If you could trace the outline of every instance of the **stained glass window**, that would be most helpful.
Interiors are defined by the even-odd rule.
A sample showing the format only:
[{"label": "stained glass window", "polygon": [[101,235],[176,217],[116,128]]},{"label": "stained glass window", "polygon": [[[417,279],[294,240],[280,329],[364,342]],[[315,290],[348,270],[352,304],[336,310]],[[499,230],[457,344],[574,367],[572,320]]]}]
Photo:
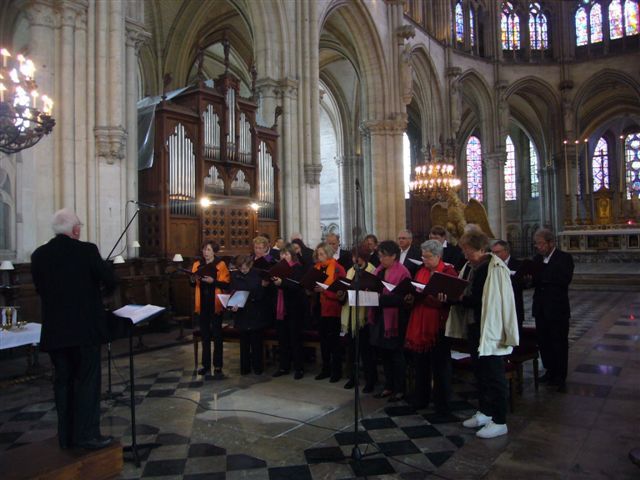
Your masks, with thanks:
[{"label": "stained glass window", "polygon": [[538,165],[538,158],[536,149],[534,144],[530,140],[529,145],[529,154],[530,176],[531,194],[531,198],[538,198],[540,195],[539,188]]},{"label": "stained glass window", "polygon": [[623,37],[622,11],[622,7],[619,0],[612,0],[609,6],[608,11],[609,15],[609,19],[610,39],[616,39]]},{"label": "stained glass window", "polygon": [[590,43],[596,43],[601,42],[603,38],[602,29],[602,9],[599,3],[596,3],[592,6],[589,17],[590,37]]},{"label": "stained glass window", "polygon": [[471,46],[475,46],[475,38],[474,17],[474,12],[472,8],[471,7],[469,11],[470,19],[470,34]]},{"label": "stained glass window", "polygon": [[588,37],[587,16],[585,8],[582,7],[577,10],[575,17],[576,38],[576,42],[577,46],[582,46],[588,44]]},{"label": "stained glass window", "polygon": [[503,50],[515,50],[520,48],[520,33],[519,18],[514,11],[511,2],[504,2],[501,19],[501,34]]},{"label": "stained glass window", "polygon": [[631,199],[632,196],[640,196],[640,131],[632,134],[627,135],[625,141],[625,153],[626,181],[627,199]]},{"label": "stained glass window", "polygon": [[529,7],[529,13],[530,46],[533,50],[544,50],[548,48],[547,18],[545,14],[541,12],[540,2],[532,2]]},{"label": "stained glass window", "polygon": [[467,188],[468,198],[474,198],[482,203],[483,199],[483,183],[482,160],[481,142],[477,137],[471,136],[468,141],[466,149],[467,177]]},{"label": "stained glass window", "polygon": [[510,136],[507,136],[506,141],[506,161],[504,170],[505,200],[506,201],[516,200],[517,196],[516,187],[515,149],[514,145]]},{"label": "stained glass window", "polygon": [[627,36],[634,35],[639,33],[639,15],[638,0],[626,0],[624,6],[625,32]]},{"label": "stained glass window", "polygon": [[609,188],[609,175],[608,152],[608,146],[606,140],[601,137],[597,144],[593,155],[592,162],[593,190],[595,192],[603,188]]},{"label": "stained glass window", "polygon": [[463,9],[461,0],[456,3],[455,10],[455,24],[456,40],[459,42],[464,43],[464,20]]}]

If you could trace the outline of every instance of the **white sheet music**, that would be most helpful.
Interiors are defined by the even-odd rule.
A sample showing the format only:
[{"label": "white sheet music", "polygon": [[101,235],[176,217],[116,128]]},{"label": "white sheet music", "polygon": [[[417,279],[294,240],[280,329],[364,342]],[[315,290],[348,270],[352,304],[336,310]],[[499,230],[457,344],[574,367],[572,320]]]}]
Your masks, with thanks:
[{"label": "white sheet music", "polygon": [[[358,305],[363,307],[368,306],[379,306],[379,294],[376,292],[360,291],[358,297]],[[349,306],[356,306],[356,295],[354,290],[348,290],[348,300]]]},{"label": "white sheet music", "polygon": [[249,291],[235,291],[232,295],[226,294],[216,294],[224,308],[233,308],[235,307],[240,308],[244,308],[249,297],[250,293]]},{"label": "white sheet music", "polygon": [[408,260],[417,265],[423,265],[423,261],[415,259],[409,258]]},{"label": "white sheet music", "polygon": [[396,287],[396,285],[383,281],[382,280],[382,284],[386,287],[389,292],[392,292]]},{"label": "white sheet music", "polygon": [[451,358],[455,360],[459,360],[467,358],[471,357],[469,353],[465,353],[453,350],[451,352]]},{"label": "white sheet music", "polygon": [[113,312],[117,316],[124,318],[130,319],[134,325],[139,323],[160,312],[166,308],[149,304],[146,305],[127,305]]}]

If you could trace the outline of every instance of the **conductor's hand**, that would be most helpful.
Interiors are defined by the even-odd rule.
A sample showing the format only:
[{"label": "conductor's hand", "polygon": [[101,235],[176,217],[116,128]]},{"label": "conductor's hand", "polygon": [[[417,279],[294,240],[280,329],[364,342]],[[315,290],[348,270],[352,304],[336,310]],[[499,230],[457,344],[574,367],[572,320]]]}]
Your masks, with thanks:
[{"label": "conductor's hand", "polygon": [[272,277],[272,279],[271,279],[274,284],[275,285],[279,287],[282,283],[282,279],[278,277]]},{"label": "conductor's hand", "polygon": [[210,284],[214,283],[214,279],[212,277],[208,276],[203,276],[200,280],[206,283]]}]

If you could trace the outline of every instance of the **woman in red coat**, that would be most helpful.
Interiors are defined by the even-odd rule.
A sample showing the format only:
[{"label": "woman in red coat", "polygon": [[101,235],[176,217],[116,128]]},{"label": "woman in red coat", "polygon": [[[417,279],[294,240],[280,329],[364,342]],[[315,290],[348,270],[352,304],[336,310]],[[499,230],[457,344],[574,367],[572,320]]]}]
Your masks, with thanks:
[{"label": "woman in red coat", "polygon": [[[342,378],[342,365],[340,345],[340,318],[342,306],[337,298],[336,293],[327,290],[317,285],[313,291],[320,294],[320,316],[319,328],[322,363],[322,370],[314,379],[321,380],[330,377],[330,383],[336,383]],[[324,285],[330,286],[335,281],[346,276],[344,268],[333,258],[334,252],[331,246],[323,242],[316,247],[315,254],[316,263],[314,267],[327,275]]]},{"label": "woman in red coat", "polygon": [[[415,298],[405,339],[405,347],[412,355],[415,371],[415,391],[408,402],[417,408],[426,408],[431,398],[431,382],[433,377],[433,399],[436,413],[444,415],[449,413],[449,404],[451,397],[451,380],[452,374],[450,340],[444,336],[445,326],[449,311],[448,305],[441,303],[435,296],[429,295]],[[436,240],[429,240],[421,244],[423,265],[416,273],[414,280],[418,283],[427,284],[435,271],[452,276],[457,276],[456,268],[442,260],[443,250],[442,244]]]}]

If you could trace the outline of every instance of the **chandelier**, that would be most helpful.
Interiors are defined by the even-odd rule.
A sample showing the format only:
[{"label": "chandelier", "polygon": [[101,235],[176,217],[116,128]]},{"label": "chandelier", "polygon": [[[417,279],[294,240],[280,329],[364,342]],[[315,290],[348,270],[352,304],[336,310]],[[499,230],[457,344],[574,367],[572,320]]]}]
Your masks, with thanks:
[{"label": "chandelier", "polygon": [[[45,135],[50,134],[56,122],[51,116],[53,105],[53,101],[45,95],[40,96],[34,79],[35,69],[33,62],[20,54],[16,55],[15,59],[7,49],[1,48],[0,53],[2,60],[2,66],[0,70],[0,151],[8,154],[12,154],[33,146]],[[37,103],[41,103],[42,108],[38,109]]]},{"label": "chandelier", "polygon": [[449,192],[456,191],[461,185],[461,180],[455,176],[454,155],[454,144],[451,139],[446,146],[442,145],[440,153],[434,158],[431,145],[429,144],[423,149],[424,155],[424,163],[415,167],[414,178],[410,183],[410,193],[415,197],[431,201],[440,201],[446,199]]}]

